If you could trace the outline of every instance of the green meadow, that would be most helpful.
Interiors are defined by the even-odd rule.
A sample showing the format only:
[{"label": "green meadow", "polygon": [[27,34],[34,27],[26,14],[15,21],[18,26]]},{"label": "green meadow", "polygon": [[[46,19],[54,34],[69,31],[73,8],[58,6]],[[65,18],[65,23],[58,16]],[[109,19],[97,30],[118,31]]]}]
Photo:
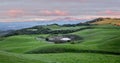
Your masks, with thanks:
[{"label": "green meadow", "polygon": [[[45,38],[53,34],[42,34],[24,35],[18,35],[6,37],[4,39],[0,40],[0,63],[120,63],[120,26],[110,25],[95,25],[90,27],[92,27],[92,29],[86,29],[70,33],[67,34],[74,34],[83,37],[83,40],[79,41],[75,41],[77,42],[74,44],[68,43],[56,44],[49,42],[44,39],[37,40],[36,37],[43,37]],[[82,28],[87,26],[83,26],[67,27],[60,27],[56,25],[54,26],[46,26],[46,28],[51,28],[52,30],[63,29],[61,30],[70,29],[77,29]],[[62,34],[61,34],[59,35],[64,35]]]}]

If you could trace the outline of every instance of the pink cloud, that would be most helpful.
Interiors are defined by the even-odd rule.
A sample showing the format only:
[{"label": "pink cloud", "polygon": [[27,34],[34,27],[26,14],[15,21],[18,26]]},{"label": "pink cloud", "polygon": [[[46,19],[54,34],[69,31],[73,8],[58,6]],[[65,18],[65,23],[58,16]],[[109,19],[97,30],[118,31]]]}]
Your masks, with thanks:
[{"label": "pink cloud", "polygon": [[105,11],[100,12],[97,14],[106,15],[120,15],[120,11],[117,11],[107,10]]},{"label": "pink cloud", "polygon": [[13,9],[9,10],[5,13],[9,16],[12,17],[16,17],[20,16],[24,14],[24,11],[19,9]]},{"label": "pink cloud", "polygon": [[65,16],[63,15],[68,15],[68,13],[64,11],[56,10],[55,9],[54,14],[62,16],[62,15]]},{"label": "pink cloud", "polygon": [[47,10],[44,10],[40,12],[42,15],[49,16],[64,16],[68,15],[68,12],[63,11],[59,10],[55,10],[51,11]]}]

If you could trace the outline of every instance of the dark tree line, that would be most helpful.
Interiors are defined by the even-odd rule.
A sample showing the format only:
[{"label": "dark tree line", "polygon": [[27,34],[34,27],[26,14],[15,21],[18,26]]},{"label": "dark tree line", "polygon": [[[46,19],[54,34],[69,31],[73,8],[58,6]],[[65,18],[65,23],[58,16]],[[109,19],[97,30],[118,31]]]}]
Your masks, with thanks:
[{"label": "dark tree line", "polygon": [[66,34],[75,32],[86,29],[91,29],[92,28],[90,24],[86,23],[80,23],[76,24],[68,24],[60,25],[56,24],[46,25],[47,26],[55,25],[63,27],[69,27],[82,26],[89,26],[87,27],[77,29],[73,29],[59,30],[53,30],[49,28],[45,27],[45,25],[35,26],[30,28],[26,28],[18,30],[13,31],[3,36],[5,36],[5,37],[9,36],[18,35],[23,35],[27,34],[25,35],[36,34]]},{"label": "dark tree line", "polygon": [[70,27],[73,26],[71,27],[80,26],[91,26],[91,24],[85,23],[80,23],[76,24],[67,24],[61,25],[66,27]]},{"label": "dark tree line", "polygon": [[[105,19],[103,18],[99,18],[89,21],[85,22],[89,24],[92,23],[102,21]],[[107,19],[109,19],[108,17]]]},{"label": "dark tree line", "polygon": [[[5,35],[5,37],[9,36],[20,35],[24,35],[37,34],[66,34],[75,32],[86,29],[91,29],[93,27],[86,27],[78,29],[76,29],[72,30],[74,29],[69,30],[71,29],[65,30],[52,30],[48,28],[40,27],[34,27],[30,28],[27,28],[19,30],[14,31]],[[34,29],[33,28],[38,30],[36,31],[31,31],[27,29]]]}]

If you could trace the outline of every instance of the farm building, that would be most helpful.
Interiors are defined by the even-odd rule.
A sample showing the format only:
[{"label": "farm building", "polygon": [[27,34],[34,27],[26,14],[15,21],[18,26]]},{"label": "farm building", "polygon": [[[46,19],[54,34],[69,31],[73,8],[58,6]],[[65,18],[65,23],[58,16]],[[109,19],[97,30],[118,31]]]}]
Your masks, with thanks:
[{"label": "farm building", "polygon": [[46,38],[46,41],[57,43],[65,43],[77,40],[82,39],[81,37],[74,35],[64,35],[60,36],[55,36]]},{"label": "farm building", "polygon": [[48,41],[56,43],[61,43],[70,42],[71,40],[71,38],[59,36],[55,37],[53,37],[47,38],[47,42]]}]

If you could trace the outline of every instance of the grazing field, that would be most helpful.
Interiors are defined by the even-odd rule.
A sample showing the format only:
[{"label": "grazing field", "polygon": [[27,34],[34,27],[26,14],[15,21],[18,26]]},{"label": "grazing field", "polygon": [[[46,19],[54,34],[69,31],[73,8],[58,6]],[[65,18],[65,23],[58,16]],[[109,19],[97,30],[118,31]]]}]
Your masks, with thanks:
[{"label": "grazing field", "polygon": [[[48,42],[44,39],[45,38],[51,35],[53,34],[49,34],[25,35],[21,35],[11,36],[7,37],[0,41],[0,63],[120,63],[120,28],[119,26],[109,25],[95,25],[90,27],[92,27],[92,29],[86,29],[79,31],[74,32],[68,34],[73,34],[78,35],[84,38],[83,39],[83,40],[74,44],[69,43],[57,44],[52,43]],[[75,27],[63,27],[58,29],[76,29],[80,27],[81,26],[77,26]],[[57,29],[56,27],[58,26],[53,26],[50,28],[55,30]],[[44,37],[43,39],[41,39],[37,40],[36,37]]]}]

